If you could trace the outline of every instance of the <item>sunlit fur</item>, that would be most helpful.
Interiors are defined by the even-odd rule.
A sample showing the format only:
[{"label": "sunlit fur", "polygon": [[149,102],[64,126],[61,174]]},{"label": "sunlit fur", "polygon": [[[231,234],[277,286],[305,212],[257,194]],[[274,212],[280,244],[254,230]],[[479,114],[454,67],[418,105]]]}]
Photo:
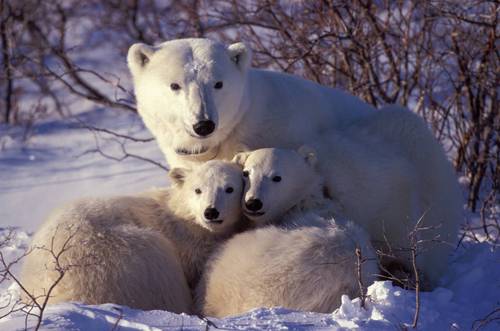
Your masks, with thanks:
[{"label": "sunlit fur", "polygon": [[[362,229],[350,222],[341,225],[321,218],[313,213],[301,213],[287,219],[285,227],[268,226],[237,235],[221,247],[210,261],[196,292],[196,310],[205,316],[224,317],[242,314],[254,308],[279,306],[291,309],[326,313],[330,313],[340,306],[342,294],[352,297],[360,296],[359,278],[366,287],[375,280],[378,269],[375,254],[368,237]],[[362,263],[358,277],[358,261],[355,248],[359,248],[366,261]],[[305,225],[316,224],[321,226]]]},{"label": "sunlit fur", "polygon": [[[50,252],[51,248],[57,255],[66,241],[68,249],[61,255],[60,262],[66,270],[63,278],[51,294],[50,302],[79,301],[89,304],[97,304],[110,302],[141,309],[162,309],[174,312],[191,312],[192,302],[190,287],[195,286],[208,257],[218,244],[240,229],[240,202],[243,186],[240,167],[232,163],[220,161],[211,161],[195,169],[184,169],[182,181],[166,189],[158,189],[133,197],[84,199],[63,207],[55,211],[35,234],[32,244],[34,251],[25,258],[21,280],[25,287],[36,296],[46,293],[58,277],[54,258]],[[222,223],[209,225],[203,219],[204,207],[214,205],[219,210]],[[207,192],[198,196],[194,191],[195,186]],[[230,195],[224,191],[230,185],[234,190]]]},{"label": "sunlit fur", "polygon": [[[288,149],[270,148],[264,148],[253,151],[240,153],[235,156],[234,161],[240,163],[244,171],[248,172],[248,177],[244,177],[245,185],[242,203],[242,208],[247,218],[251,220],[257,225],[263,225],[273,223],[279,223],[287,220],[286,213],[301,212],[308,210],[321,211],[326,216],[331,216],[340,211],[340,207],[330,200],[324,198],[324,185],[321,177],[315,168],[316,158],[315,152],[306,148],[302,148],[297,151]],[[262,210],[257,211],[263,215],[255,215],[244,206],[251,199],[259,199],[263,204]],[[279,176],[282,180],[278,182],[273,181],[274,176]]]},{"label": "sunlit fur", "polygon": [[411,271],[411,261],[409,256],[410,234],[421,218],[420,226],[417,265],[431,288],[437,286],[448,265],[448,257],[456,245],[459,227],[462,220],[462,198],[454,172],[439,142],[435,139],[423,120],[405,108],[394,106],[387,106],[368,117],[338,131],[327,133],[310,145],[317,151],[319,172],[323,175],[330,194],[338,200],[343,207],[343,214],[366,229],[377,248],[400,257],[407,269]]},{"label": "sunlit fur", "polygon": [[[296,149],[304,144],[319,145],[318,168],[325,178],[328,189],[342,204],[350,218],[367,229],[375,242],[385,240],[381,234],[384,228],[394,232],[390,242],[397,246],[407,241],[408,233],[419,218],[424,216],[423,224],[435,227],[439,223],[440,229],[428,232],[424,237],[428,240],[437,234],[450,245],[426,245],[419,256],[419,264],[428,276],[432,286],[436,286],[447,265],[447,257],[455,240],[461,220],[461,198],[454,172],[441,147],[423,121],[403,107],[389,105],[378,111],[352,95],[286,74],[248,68],[251,57],[251,51],[241,43],[226,46],[206,39],[188,39],[167,42],[157,47],[135,44],[129,51],[129,66],[133,74],[139,110],[146,123],[157,139],[169,163],[175,165],[201,162],[214,158],[231,158],[240,151],[271,147]],[[193,138],[186,133],[185,125],[175,119],[190,112],[191,104],[197,104],[196,99],[179,105],[169,89],[170,71],[183,70],[187,67],[209,66],[214,61],[221,63],[222,71],[226,72],[233,83],[223,85],[229,96],[224,102],[217,101],[217,130],[207,139]],[[180,155],[175,152],[176,147],[185,145],[193,149],[209,149],[203,154]],[[245,60],[237,63],[231,59],[237,53]],[[139,54],[146,54],[150,61],[144,65]],[[207,77],[219,78],[216,73],[210,73]],[[195,54],[193,61],[188,54]]]},{"label": "sunlit fur", "polygon": [[[166,42],[154,48],[147,64],[143,66],[135,62],[136,57],[129,55],[129,65],[133,74],[139,112],[147,126],[156,137],[170,164],[174,166],[183,164],[175,162],[176,158],[208,160],[217,154],[219,145],[227,139],[243,115],[243,110],[240,106],[244,91],[245,83],[246,65],[241,58],[240,66],[232,60],[231,49],[222,44],[202,39],[186,39]],[[205,138],[199,138],[193,130],[193,125],[201,120],[212,120],[216,125],[215,133]],[[214,86],[217,81],[223,81],[223,88],[215,90]],[[178,84],[181,88],[174,92],[170,87],[172,83]],[[179,155],[178,150],[190,152],[195,155]],[[142,48],[136,47],[136,52],[144,51],[145,44]],[[234,52],[238,52],[238,47],[233,47]]]},{"label": "sunlit fur", "polygon": [[[250,68],[251,50],[242,43],[227,45],[207,39],[181,39],[164,42],[156,47],[135,43],[128,52],[128,63],[134,79],[134,86],[139,113],[149,129],[154,135],[171,166],[182,166],[215,158],[231,159],[244,146],[253,149],[269,147],[297,148],[318,133],[341,126],[370,112],[373,108],[355,97],[339,90],[328,88],[295,76],[269,71]],[[192,126],[201,118],[209,118],[217,124],[215,131],[207,138],[193,136]],[[180,148],[195,152],[208,148],[203,154],[181,155],[175,152]],[[174,81],[182,87],[179,91],[172,91],[170,85]],[[224,84],[222,89],[214,89],[214,85],[219,80]]]},{"label": "sunlit fur", "polygon": [[[262,201],[264,214],[259,216],[246,215],[259,229],[243,233],[232,238],[213,255],[196,292],[197,311],[208,316],[222,317],[243,313],[253,308],[278,306],[316,312],[331,312],[340,305],[340,299],[343,294],[353,296],[359,294],[356,248],[360,249],[367,261],[360,270],[361,278],[364,284],[369,284],[374,280],[378,270],[376,257],[368,236],[364,230],[343,218],[341,207],[325,195],[322,178],[315,170],[316,154],[311,148],[304,146],[297,151],[286,149],[267,148],[237,154],[233,161],[242,165],[249,175],[245,179],[245,191],[242,201],[257,197]],[[271,180],[276,176],[282,177],[279,182]]]},{"label": "sunlit fur", "polygon": [[[66,251],[60,255],[59,262],[65,273],[61,280],[52,291],[49,303],[57,303],[67,301],[78,301],[88,304],[114,303],[145,310],[163,309],[175,312],[190,312],[192,308],[192,298],[175,244],[159,231],[162,212],[162,206],[148,197],[117,197],[104,199],[84,199],[65,206],[53,212],[47,220],[36,233],[32,242],[33,250],[24,260],[21,278],[22,285],[36,297],[46,295],[59,276],[54,254],[59,254],[66,242]],[[30,302],[29,298],[24,294],[24,300]]]}]

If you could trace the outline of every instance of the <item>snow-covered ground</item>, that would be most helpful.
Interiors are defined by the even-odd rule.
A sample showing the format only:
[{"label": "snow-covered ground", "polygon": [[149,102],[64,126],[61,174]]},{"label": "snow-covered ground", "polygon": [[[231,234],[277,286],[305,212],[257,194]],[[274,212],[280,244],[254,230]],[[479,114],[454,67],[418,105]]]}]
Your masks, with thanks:
[{"label": "snow-covered ground", "polygon": [[[137,115],[123,112],[96,110],[63,120],[51,120],[37,124],[30,139],[23,142],[24,133],[22,128],[0,126],[0,240],[12,230],[16,233],[13,239],[1,252],[7,260],[12,260],[28,247],[31,235],[52,209],[64,203],[83,196],[121,194],[137,192],[156,186],[168,185],[166,173],[162,168],[132,157],[119,161],[108,159],[95,152],[97,142],[104,153],[118,157],[124,156],[120,147],[124,144],[128,153],[165,163],[155,143],[130,142],[124,139],[94,132],[80,127],[80,122],[143,138],[150,137]],[[41,329],[52,330],[160,330],[168,329],[199,330],[211,329],[296,330],[399,330],[412,323],[415,307],[415,293],[392,286],[390,282],[377,282],[369,287],[366,309],[361,308],[359,299],[344,297],[341,308],[330,314],[296,312],[281,308],[254,310],[244,315],[220,320],[215,319],[203,320],[195,316],[179,315],[162,311],[139,311],[111,304],[92,306],[75,303],[48,306]],[[442,286],[431,292],[422,293],[418,326],[419,330],[466,330],[480,326],[484,330],[500,330],[500,320],[484,323],[480,321],[500,306],[500,251],[487,243],[463,242],[450,262],[450,270],[442,281]],[[17,298],[20,291],[17,285],[9,281],[0,284],[0,308]],[[25,328],[25,314],[15,313],[0,320],[0,330],[16,330]],[[35,320],[29,319],[27,326],[33,329]],[[12,270],[19,273],[19,264]]]}]

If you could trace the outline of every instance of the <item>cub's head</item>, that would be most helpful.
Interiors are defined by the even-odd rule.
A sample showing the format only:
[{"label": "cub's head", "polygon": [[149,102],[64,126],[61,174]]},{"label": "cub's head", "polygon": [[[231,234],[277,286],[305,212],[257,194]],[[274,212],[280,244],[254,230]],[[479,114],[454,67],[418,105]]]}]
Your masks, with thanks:
[{"label": "cub's head", "polygon": [[276,221],[287,211],[296,205],[319,186],[319,177],[314,168],[316,160],[315,151],[305,146],[296,151],[287,149],[267,148],[237,154],[232,161],[243,166],[243,175],[245,182],[243,198],[243,213],[259,225]]},{"label": "cub's head", "polygon": [[179,39],[165,42],[157,46],[149,46],[141,43],[131,46],[128,53],[128,65],[133,77],[138,109],[147,127],[154,134],[164,153],[180,158],[205,160],[216,154],[220,143],[224,141],[241,119],[243,114],[240,107],[245,89],[246,75],[251,59],[251,51],[242,43],[233,44],[228,46],[208,39]]},{"label": "cub's head", "polygon": [[168,174],[179,191],[177,193],[179,198],[177,202],[180,208],[189,212],[195,219],[198,224],[211,231],[219,233],[230,231],[240,219],[241,215],[241,198],[243,191],[243,182],[241,178],[241,167],[234,163],[216,160],[212,160],[190,169],[186,168],[172,168]]}]

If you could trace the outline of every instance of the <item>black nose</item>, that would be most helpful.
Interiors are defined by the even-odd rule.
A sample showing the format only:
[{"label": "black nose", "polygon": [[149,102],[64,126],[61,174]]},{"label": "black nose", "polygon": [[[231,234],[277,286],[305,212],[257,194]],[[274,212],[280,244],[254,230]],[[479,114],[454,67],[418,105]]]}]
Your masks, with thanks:
[{"label": "black nose", "polygon": [[193,124],[193,128],[194,132],[200,136],[206,136],[210,134],[214,131],[215,127],[215,123],[213,121],[209,120],[205,120],[199,122],[194,125]]},{"label": "black nose", "polygon": [[204,212],[204,215],[206,219],[210,220],[214,220],[218,218],[219,214],[219,212],[214,208],[206,208]]},{"label": "black nose", "polygon": [[263,205],[260,199],[252,199],[254,198],[250,199],[245,203],[246,208],[251,211],[256,211],[260,210],[263,206]]}]

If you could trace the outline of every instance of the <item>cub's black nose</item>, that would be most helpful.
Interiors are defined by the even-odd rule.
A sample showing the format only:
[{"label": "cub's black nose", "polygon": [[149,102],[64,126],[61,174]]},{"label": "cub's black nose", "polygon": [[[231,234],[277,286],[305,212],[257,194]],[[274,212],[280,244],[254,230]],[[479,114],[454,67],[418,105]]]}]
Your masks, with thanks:
[{"label": "cub's black nose", "polygon": [[218,210],[214,208],[206,208],[204,212],[204,215],[206,219],[210,220],[214,220],[218,218],[219,214]]},{"label": "cub's black nose", "polygon": [[207,136],[213,132],[215,128],[215,124],[213,121],[209,120],[205,120],[199,122],[194,125],[193,124],[193,129],[196,134],[203,137]]},{"label": "cub's black nose", "polygon": [[252,199],[254,198],[250,199],[246,202],[245,203],[245,207],[250,211],[256,211],[260,210],[263,206],[263,205],[260,199]]}]

